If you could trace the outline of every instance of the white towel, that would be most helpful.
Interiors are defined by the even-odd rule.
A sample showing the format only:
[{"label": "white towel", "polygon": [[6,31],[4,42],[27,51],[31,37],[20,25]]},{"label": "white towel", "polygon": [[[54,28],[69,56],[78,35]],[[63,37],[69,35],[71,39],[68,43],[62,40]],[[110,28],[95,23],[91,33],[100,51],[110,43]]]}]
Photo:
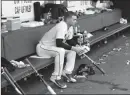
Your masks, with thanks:
[{"label": "white towel", "polygon": [[10,61],[12,65],[18,68],[23,68],[31,66],[28,64],[23,63],[25,62],[20,61],[20,62],[13,60]]}]

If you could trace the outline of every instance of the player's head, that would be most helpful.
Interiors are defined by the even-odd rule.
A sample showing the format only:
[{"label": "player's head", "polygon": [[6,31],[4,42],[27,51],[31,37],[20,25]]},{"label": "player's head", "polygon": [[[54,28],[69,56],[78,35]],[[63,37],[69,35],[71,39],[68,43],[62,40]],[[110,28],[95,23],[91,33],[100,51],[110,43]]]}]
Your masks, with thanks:
[{"label": "player's head", "polygon": [[64,16],[64,21],[71,26],[74,26],[77,22],[77,16],[74,12],[70,11],[69,11],[65,13]]}]

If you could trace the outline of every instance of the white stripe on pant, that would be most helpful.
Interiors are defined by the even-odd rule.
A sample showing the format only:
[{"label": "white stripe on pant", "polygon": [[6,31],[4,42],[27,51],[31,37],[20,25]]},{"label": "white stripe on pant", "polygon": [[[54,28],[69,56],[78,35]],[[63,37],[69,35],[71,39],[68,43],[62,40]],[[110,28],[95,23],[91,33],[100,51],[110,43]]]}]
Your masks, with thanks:
[{"label": "white stripe on pant", "polygon": [[[76,55],[76,52],[71,50],[65,50],[64,48],[60,48],[55,46],[47,46],[40,44],[38,44],[36,48],[36,51],[39,57],[40,56],[45,57],[45,58],[49,57],[53,57],[55,58],[55,62],[54,73],[53,71],[52,76],[55,76],[56,79],[60,79],[63,72],[66,73],[67,74],[71,74],[74,68]],[[64,59],[66,56],[67,60],[64,70],[65,71],[63,71]]]}]

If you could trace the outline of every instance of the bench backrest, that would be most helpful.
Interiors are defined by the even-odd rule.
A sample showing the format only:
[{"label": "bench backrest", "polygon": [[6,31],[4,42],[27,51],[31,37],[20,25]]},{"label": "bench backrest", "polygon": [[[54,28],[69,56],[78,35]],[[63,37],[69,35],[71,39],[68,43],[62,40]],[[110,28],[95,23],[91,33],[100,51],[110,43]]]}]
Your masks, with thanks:
[{"label": "bench backrest", "polygon": [[100,13],[101,14],[95,14],[86,16],[86,18],[78,20],[79,26],[80,24],[81,31],[87,30],[89,32],[93,32],[102,28],[105,26],[109,26],[118,22],[119,22],[121,17],[122,17],[121,10],[119,9],[114,9],[113,11]]},{"label": "bench backrest", "polygon": [[45,26],[33,28],[25,29],[21,29],[11,32],[3,34],[2,35],[2,56],[6,58],[8,60],[17,59],[31,54],[35,53],[36,49],[36,45],[44,34],[46,32],[54,26],[55,25],[47,25],[49,26]]}]

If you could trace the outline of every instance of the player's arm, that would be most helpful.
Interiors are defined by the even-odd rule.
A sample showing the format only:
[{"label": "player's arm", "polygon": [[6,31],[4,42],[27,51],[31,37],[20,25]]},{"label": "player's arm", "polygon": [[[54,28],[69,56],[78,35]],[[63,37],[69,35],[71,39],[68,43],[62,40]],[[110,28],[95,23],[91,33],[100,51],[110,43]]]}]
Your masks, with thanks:
[{"label": "player's arm", "polygon": [[72,50],[77,52],[77,53],[81,51],[81,49],[77,47],[73,46],[71,46],[63,42],[63,41],[65,38],[65,34],[67,30],[67,26],[62,23],[62,24],[57,26],[57,30],[56,39],[56,43],[57,47],[61,47],[68,50]]},{"label": "player's arm", "polygon": [[63,23],[59,23],[61,24],[57,25],[56,30],[57,28],[56,41],[56,46],[59,47],[69,50],[71,50],[72,46],[69,45],[63,42],[63,41],[65,38],[65,34],[67,30],[67,25]]},{"label": "player's arm", "polygon": [[67,44],[63,43],[63,39],[56,39],[56,43],[57,47],[61,47],[68,50],[72,50],[78,53],[83,50],[82,48],[74,46],[71,46]]},{"label": "player's arm", "polygon": [[77,44],[77,42],[73,39],[68,40],[66,41],[67,43],[68,44],[72,46],[76,46]]},{"label": "player's arm", "polygon": [[64,39],[56,39],[56,45],[57,47],[61,47],[68,50],[71,50],[72,46],[69,45],[64,43],[63,40]]}]

